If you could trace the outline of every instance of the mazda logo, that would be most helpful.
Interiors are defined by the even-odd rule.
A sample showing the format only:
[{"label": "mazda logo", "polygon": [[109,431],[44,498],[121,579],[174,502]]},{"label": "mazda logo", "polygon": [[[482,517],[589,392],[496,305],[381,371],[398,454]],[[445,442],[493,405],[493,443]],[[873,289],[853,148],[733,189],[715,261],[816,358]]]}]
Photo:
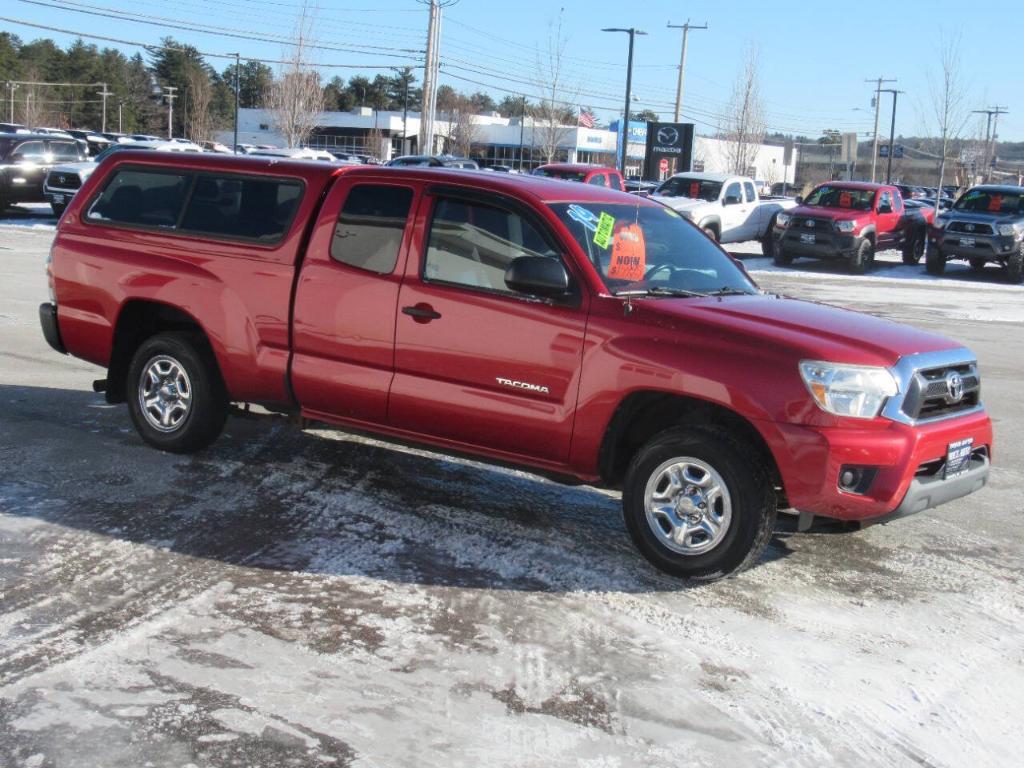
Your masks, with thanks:
[{"label": "mazda logo", "polygon": [[963,399],[964,393],[964,386],[962,376],[954,370],[947,374],[945,380],[948,393],[947,399],[952,403],[958,403]]},{"label": "mazda logo", "polygon": [[677,143],[679,136],[678,131],[674,128],[666,126],[658,129],[657,134],[657,138],[660,144],[664,144],[673,145]]}]

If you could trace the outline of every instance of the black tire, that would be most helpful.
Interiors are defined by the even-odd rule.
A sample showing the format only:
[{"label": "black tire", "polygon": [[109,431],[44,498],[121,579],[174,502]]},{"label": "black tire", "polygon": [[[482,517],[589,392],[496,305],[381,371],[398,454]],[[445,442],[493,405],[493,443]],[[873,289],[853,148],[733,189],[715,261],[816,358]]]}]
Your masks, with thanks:
[{"label": "black tire", "polygon": [[703,226],[702,230],[708,238],[717,243],[719,240],[717,231],[713,227],[709,226]]},{"label": "black tire", "polygon": [[1007,276],[1009,281],[1014,284],[1019,284],[1024,281],[1024,243],[1022,243],[1013,254],[1008,257],[1006,263]]},{"label": "black tire", "polygon": [[51,203],[51,208],[53,213],[55,217],[59,219],[67,208],[67,204],[61,204]]},{"label": "black tire", "polygon": [[872,243],[868,239],[864,239],[849,258],[848,263],[848,269],[851,274],[859,275],[867,272],[870,268],[874,259],[874,251]]},{"label": "black tire", "polygon": [[792,254],[784,250],[781,246],[776,247],[773,262],[777,266],[790,266],[794,258]]},{"label": "black tire", "polygon": [[[130,415],[136,429],[145,441],[158,449],[174,453],[191,453],[202,449],[214,442],[222,430],[227,417],[229,400],[215,360],[204,339],[199,335],[183,332],[165,332],[146,339],[136,350],[128,370],[125,391]],[[185,375],[184,379],[167,380],[173,394],[163,401],[164,387],[153,386],[147,373],[153,365],[163,365],[166,360],[173,361]],[[141,400],[148,394],[162,399],[154,408],[177,402],[178,393],[188,389],[188,408],[178,405],[164,427],[159,427],[152,421],[158,418],[152,410],[145,409]]]},{"label": "black tire", "polygon": [[[777,514],[775,493],[767,471],[758,456],[724,429],[679,427],[667,430],[657,435],[641,448],[630,463],[623,486],[623,513],[630,536],[642,555],[658,569],[673,576],[699,580],[713,580],[731,575],[750,567],[760,559],[771,537]],[[648,481],[655,482],[655,474],[669,461],[689,458],[703,462],[717,473],[728,493],[731,505],[731,518],[719,541],[705,551],[691,554],[675,551],[662,539],[667,536],[663,525],[659,535],[653,527],[662,524],[648,521],[645,498]]]},{"label": "black tire", "polygon": [[982,273],[988,263],[986,259],[977,257],[969,259],[970,269],[975,273]]},{"label": "black tire", "polygon": [[777,213],[769,223],[766,233],[761,242],[763,256],[769,258],[774,258],[777,250],[777,246],[774,235]]},{"label": "black tire", "polygon": [[902,251],[902,260],[904,264],[911,265],[919,264],[925,252],[925,234],[919,232],[911,235],[909,239],[905,242]]},{"label": "black tire", "polygon": [[929,275],[940,276],[944,274],[946,265],[946,258],[937,247],[929,250],[926,259],[926,270]]}]

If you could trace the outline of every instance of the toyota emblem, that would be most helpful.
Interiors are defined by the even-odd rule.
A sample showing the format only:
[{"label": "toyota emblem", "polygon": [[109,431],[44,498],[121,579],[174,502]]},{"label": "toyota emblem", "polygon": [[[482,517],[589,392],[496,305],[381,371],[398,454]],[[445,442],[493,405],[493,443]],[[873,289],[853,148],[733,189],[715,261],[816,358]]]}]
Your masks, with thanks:
[{"label": "toyota emblem", "polygon": [[975,231],[975,225],[971,223],[969,223],[965,225],[965,230],[969,232],[971,232]]},{"label": "toyota emblem", "polygon": [[814,228],[815,224],[814,220],[807,220],[805,223],[805,227],[810,228]]},{"label": "toyota emblem", "polygon": [[58,179],[59,183],[64,184],[66,180],[65,178],[66,177],[62,175],[58,177]]},{"label": "toyota emblem", "polygon": [[963,399],[964,393],[964,385],[962,376],[954,370],[947,374],[945,380],[948,393],[947,399],[952,403],[958,403]]},{"label": "toyota emblem", "polygon": [[657,134],[657,138],[660,144],[667,145],[673,145],[677,143],[679,136],[678,132],[676,129],[669,126],[658,128]]}]

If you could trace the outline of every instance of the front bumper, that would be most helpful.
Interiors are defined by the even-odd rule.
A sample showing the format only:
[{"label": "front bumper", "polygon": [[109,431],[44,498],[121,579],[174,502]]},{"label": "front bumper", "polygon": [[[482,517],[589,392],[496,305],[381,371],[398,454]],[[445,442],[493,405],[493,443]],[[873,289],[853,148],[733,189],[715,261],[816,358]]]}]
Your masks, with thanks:
[{"label": "front bumper", "polygon": [[40,305],[39,310],[40,321],[44,337],[49,345],[58,352],[63,354],[67,354],[67,350],[63,342],[60,334],[57,313],[57,306],[48,302]]},{"label": "front bumper", "polygon": [[[879,419],[863,428],[828,427],[821,428],[790,424],[775,424],[762,430],[776,459],[790,507],[817,515],[848,520],[866,521],[909,514],[942,504],[980,489],[987,481],[993,441],[991,422],[985,411],[933,422],[914,425]],[[967,474],[948,480],[943,479],[944,462],[949,445],[964,438],[973,438],[972,459]],[[839,487],[839,477],[843,467],[875,468],[874,480],[863,493],[846,492]]]},{"label": "front bumper", "polygon": [[[832,260],[841,260],[849,258],[859,248],[863,238],[857,235],[840,233],[833,231],[824,231],[820,229],[812,233],[795,229],[782,229],[776,226],[773,233],[778,248],[793,256]],[[815,238],[815,243],[802,242],[800,234],[813,234]]]},{"label": "front bumper", "polygon": [[980,259],[987,261],[1002,261],[1021,247],[1021,242],[1011,236],[959,233],[933,228],[930,232],[930,241],[946,260],[961,259],[965,260]]}]

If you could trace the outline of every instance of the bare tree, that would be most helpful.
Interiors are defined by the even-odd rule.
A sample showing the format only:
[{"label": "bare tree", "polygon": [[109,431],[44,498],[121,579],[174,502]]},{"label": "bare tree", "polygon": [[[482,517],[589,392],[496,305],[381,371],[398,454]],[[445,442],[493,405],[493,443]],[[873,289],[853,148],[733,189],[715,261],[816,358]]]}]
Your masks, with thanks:
[{"label": "bare tree", "polygon": [[940,35],[938,70],[929,78],[931,105],[936,127],[939,135],[939,164],[937,206],[941,195],[947,160],[952,145],[959,142],[971,115],[967,101],[968,87],[961,74],[960,68],[960,36],[948,37],[943,31]]},{"label": "bare tree", "polygon": [[729,116],[722,132],[727,143],[726,152],[730,172],[743,175],[748,174],[748,169],[754,164],[766,131],[765,109],[759,81],[759,55],[757,49],[751,45],[747,50],[743,69],[735,81],[729,106]]},{"label": "bare tree", "polygon": [[188,112],[186,124],[186,134],[193,142],[200,143],[211,140],[213,131],[213,121],[210,108],[213,94],[213,90],[209,75],[201,66],[189,67],[187,74],[187,100]]},{"label": "bare tree", "polygon": [[265,96],[265,104],[275,128],[282,133],[288,147],[300,146],[309,138],[325,105],[325,98],[319,75],[311,63],[310,50],[313,21],[307,2],[303,2],[296,25],[293,42],[284,57],[285,61],[278,76],[270,85]]},{"label": "bare tree", "polygon": [[476,108],[472,99],[459,94],[446,105],[446,115],[448,127],[445,137],[448,151],[456,155],[468,157],[471,152],[473,144],[480,140],[480,127],[476,120]]},{"label": "bare tree", "polygon": [[531,108],[533,126],[531,132],[534,144],[538,146],[546,161],[550,163],[554,160],[559,146],[569,137],[573,129],[568,123],[572,122],[573,106],[578,101],[579,87],[569,85],[567,73],[564,68],[563,61],[568,38],[563,32],[561,10],[557,20],[549,23],[546,51],[537,54],[534,84],[540,96],[538,103]]}]

